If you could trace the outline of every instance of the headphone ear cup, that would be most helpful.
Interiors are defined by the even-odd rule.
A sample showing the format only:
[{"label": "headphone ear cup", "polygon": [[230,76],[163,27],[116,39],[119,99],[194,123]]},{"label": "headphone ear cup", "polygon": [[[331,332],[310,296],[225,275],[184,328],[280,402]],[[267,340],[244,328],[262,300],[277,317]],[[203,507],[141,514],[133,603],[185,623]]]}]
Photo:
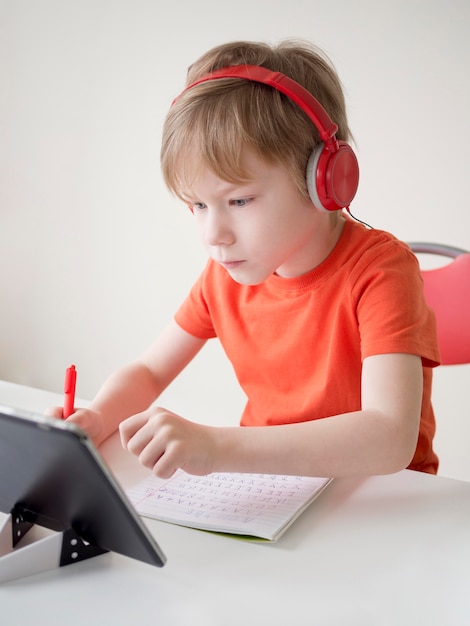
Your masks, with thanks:
[{"label": "headphone ear cup", "polygon": [[327,211],[322,202],[319,196],[317,186],[317,177],[318,163],[324,147],[322,142],[312,153],[308,160],[306,172],[306,180],[307,188],[310,198],[315,206],[317,208],[322,211]]},{"label": "headphone ear cup", "polygon": [[359,168],[356,156],[350,146],[345,142],[340,141],[336,150],[330,151],[323,143],[312,153],[307,164],[306,177],[307,187],[311,200],[318,209],[325,211],[333,211],[340,210],[349,206],[357,191],[359,179]]}]

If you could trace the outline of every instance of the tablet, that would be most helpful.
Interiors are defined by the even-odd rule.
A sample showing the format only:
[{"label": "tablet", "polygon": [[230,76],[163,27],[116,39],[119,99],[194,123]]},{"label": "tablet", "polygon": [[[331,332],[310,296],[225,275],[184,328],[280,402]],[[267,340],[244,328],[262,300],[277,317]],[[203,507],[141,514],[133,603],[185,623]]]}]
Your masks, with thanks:
[{"label": "tablet", "polygon": [[166,557],[122,490],[92,442],[82,429],[72,423],[0,405],[0,510],[7,514],[20,510],[28,522],[56,531],[72,531],[86,542],[105,551],[112,551],[160,567],[164,565]]}]

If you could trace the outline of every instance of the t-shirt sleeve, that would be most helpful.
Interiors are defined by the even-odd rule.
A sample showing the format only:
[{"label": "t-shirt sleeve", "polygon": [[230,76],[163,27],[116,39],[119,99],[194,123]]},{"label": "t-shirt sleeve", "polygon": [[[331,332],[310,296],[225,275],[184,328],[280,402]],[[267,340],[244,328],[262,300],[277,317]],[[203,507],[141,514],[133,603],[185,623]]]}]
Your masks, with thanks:
[{"label": "t-shirt sleeve", "polygon": [[436,322],[434,312],[427,304],[424,297],[422,276],[416,257],[402,244],[396,246],[393,254],[383,254],[373,260],[364,255],[362,273],[356,284],[357,311],[361,340],[362,358],[378,354],[402,352],[421,356],[423,365],[427,367],[435,367],[441,362],[437,343]]},{"label": "t-shirt sleeve", "polygon": [[209,261],[205,268],[194,284],[186,298],[176,312],[174,318],[177,324],[184,330],[190,334],[201,339],[208,339],[216,336],[206,299],[205,294],[209,277],[211,263]]}]

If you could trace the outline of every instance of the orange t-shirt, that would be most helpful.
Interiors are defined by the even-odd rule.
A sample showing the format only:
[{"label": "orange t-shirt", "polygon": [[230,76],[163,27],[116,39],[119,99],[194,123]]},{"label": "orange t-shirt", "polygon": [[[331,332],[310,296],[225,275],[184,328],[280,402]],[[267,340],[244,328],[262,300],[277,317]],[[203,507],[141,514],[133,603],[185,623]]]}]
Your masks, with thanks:
[{"label": "orange t-shirt", "polygon": [[361,406],[361,372],[363,359],[372,355],[391,353],[407,353],[422,356],[424,384],[420,429],[417,448],[410,468],[433,473],[437,471],[438,460],[432,448],[435,424],[431,399],[432,369],[439,361],[434,314],[425,303],[419,264],[407,246],[385,231],[370,230],[348,219],[338,242],[326,260],[306,274],[291,279],[273,275],[260,285],[250,286],[237,284],[222,267],[210,260],[175,316],[176,322],[186,331],[199,338],[218,337],[233,367],[239,382],[248,399],[241,420],[243,426],[275,425],[312,420],[358,410]]}]

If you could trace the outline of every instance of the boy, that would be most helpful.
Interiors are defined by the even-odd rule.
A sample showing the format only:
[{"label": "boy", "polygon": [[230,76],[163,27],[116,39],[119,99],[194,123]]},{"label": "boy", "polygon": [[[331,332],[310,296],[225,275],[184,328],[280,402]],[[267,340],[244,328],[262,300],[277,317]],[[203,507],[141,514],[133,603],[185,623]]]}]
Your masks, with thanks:
[{"label": "boy", "polygon": [[[189,206],[208,254],[209,262],[170,324],[138,360],[110,376],[88,409],[77,410],[69,419],[81,425],[98,444],[119,427],[123,446],[161,477],[168,478],[179,468],[194,474],[228,471],[328,476],[391,473],[406,467],[436,473],[438,460],[431,447],[435,427],[431,399],[431,368],[439,363],[434,317],[424,301],[419,265],[407,246],[385,232],[369,229],[351,219],[346,211],[357,187],[357,165],[352,151],[341,84],[329,61],[316,49],[303,42],[286,41],[276,46],[250,42],[236,42],[214,47],[189,68],[186,90],[173,102],[164,125],[161,158],[163,175],[170,190]],[[194,357],[209,338],[218,337],[248,398],[239,427],[210,427],[193,423],[152,403]],[[303,87],[325,108],[309,101]]]}]

